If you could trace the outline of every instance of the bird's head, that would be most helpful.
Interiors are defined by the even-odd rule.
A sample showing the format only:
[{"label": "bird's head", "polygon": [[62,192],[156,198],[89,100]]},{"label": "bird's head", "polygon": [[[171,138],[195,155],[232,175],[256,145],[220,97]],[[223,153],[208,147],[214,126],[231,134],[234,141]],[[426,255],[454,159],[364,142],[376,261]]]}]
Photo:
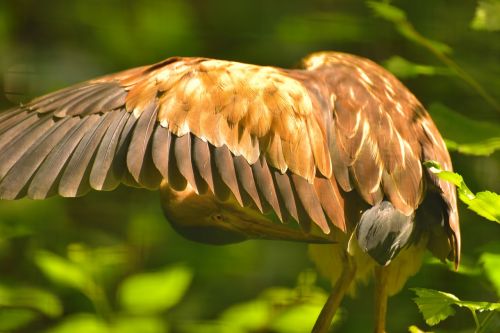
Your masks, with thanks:
[{"label": "bird's head", "polygon": [[240,242],[248,238],[245,235],[237,230],[232,222],[236,217],[223,211],[222,207],[217,204],[214,199],[207,195],[198,195],[189,184],[184,190],[176,191],[170,187],[164,182],[161,187],[161,202],[164,214],[176,232],[188,239],[199,242],[213,244],[226,244]]},{"label": "bird's head", "polygon": [[210,194],[197,194],[193,188],[188,184],[184,190],[178,191],[173,189],[164,181],[161,186],[161,202],[164,213],[174,230],[184,237],[194,241],[211,244],[227,244],[240,242],[249,239],[267,239],[284,240],[314,243],[333,243],[326,235],[312,235],[300,229],[277,223],[270,217],[262,214],[253,208],[240,206],[237,201],[232,198],[222,202]]}]

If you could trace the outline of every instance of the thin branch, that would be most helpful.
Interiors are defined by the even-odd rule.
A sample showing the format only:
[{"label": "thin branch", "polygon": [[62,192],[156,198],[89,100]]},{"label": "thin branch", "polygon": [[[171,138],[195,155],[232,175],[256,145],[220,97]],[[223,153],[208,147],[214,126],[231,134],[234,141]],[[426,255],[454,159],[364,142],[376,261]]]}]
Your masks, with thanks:
[{"label": "thin branch", "polygon": [[474,319],[475,325],[476,323],[476,328],[474,332],[474,333],[478,333],[481,327],[481,325],[478,319],[476,312],[474,310],[470,309],[471,312]]},{"label": "thin branch", "polygon": [[459,76],[463,80],[468,84],[498,112],[500,112],[500,105],[493,96],[492,96],[469,74],[464,70],[453,60],[445,54],[439,50],[426,38],[417,31],[410,22],[404,21],[399,23],[413,35],[414,41],[418,43],[427,49],[431,52],[440,60]]},{"label": "thin branch", "polygon": [[477,333],[480,333],[485,332],[485,331],[489,324],[491,320],[497,312],[495,311],[490,311],[484,318],[480,325],[480,327],[478,331],[477,329]]}]

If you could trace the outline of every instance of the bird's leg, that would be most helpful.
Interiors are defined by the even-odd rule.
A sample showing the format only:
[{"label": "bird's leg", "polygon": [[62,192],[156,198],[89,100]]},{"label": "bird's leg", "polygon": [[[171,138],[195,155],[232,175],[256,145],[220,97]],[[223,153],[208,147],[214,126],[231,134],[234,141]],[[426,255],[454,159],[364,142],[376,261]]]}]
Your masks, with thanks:
[{"label": "bird's leg", "polygon": [[355,275],[356,268],[349,255],[346,253],[346,262],[342,271],[341,275],[332,290],[327,300],[320,313],[312,330],[312,333],[325,333],[329,330],[333,318],[340,305],[340,304],[352,281]]},{"label": "bird's leg", "polygon": [[375,333],[385,333],[385,325],[387,308],[388,292],[388,267],[377,266],[375,269]]}]

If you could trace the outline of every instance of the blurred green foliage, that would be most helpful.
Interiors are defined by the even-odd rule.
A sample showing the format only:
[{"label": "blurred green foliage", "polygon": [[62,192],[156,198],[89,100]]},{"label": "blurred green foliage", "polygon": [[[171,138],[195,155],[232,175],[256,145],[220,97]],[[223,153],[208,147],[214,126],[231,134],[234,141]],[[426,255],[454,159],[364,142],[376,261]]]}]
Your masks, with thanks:
[{"label": "blurred green foliage", "polygon": [[494,192],[488,191],[483,191],[475,193],[472,193],[465,183],[462,176],[455,172],[442,170],[438,162],[432,161],[425,161],[423,164],[433,173],[437,175],[438,177],[455,185],[457,190],[459,199],[468,206],[468,208],[486,219],[500,223],[500,195]]},{"label": "blurred green foliage", "polygon": [[[0,108],[4,108],[79,81],[131,67],[155,62],[170,56],[204,56],[270,65],[291,67],[308,53],[319,50],[335,50],[358,54],[382,63],[399,76],[431,112],[450,147],[455,168],[464,178],[473,193],[482,188],[500,192],[500,154],[498,150],[500,83],[500,50],[498,1],[417,1],[369,2],[344,0],[278,1],[174,0],[133,1],[129,0],[78,0],[70,1],[2,0],[0,4],[0,70],[4,94],[0,94]],[[305,245],[280,242],[253,241],[224,247],[208,246],[187,241],[174,234],[162,216],[156,194],[144,190],[121,187],[111,193],[93,193],[78,199],[53,198],[42,202],[24,200],[0,204],[0,332],[152,332],[303,332],[308,330],[319,312],[329,286],[325,280],[312,278]],[[409,281],[406,288],[389,301],[388,332],[404,332],[414,323],[413,332],[429,331],[412,299],[410,288],[431,288],[456,295],[461,299],[496,303],[500,296],[499,225],[485,221],[460,205],[463,239],[463,261],[458,274],[430,258],[419,274]],[[360,289],[358,298],[345,299],[333,329],[340,332],[370,332],[373,313],[371,297],[372,285]],[[469,315],[456,315],[443,320],[437,327],[446,332],[473,332],[474,324]],[[478,312],[478,321],[489,320],[488,332],[500,332],[500,318]]]},{"label": "blurred green foliage", "polygon": [[436,123],[439,124],[440,131],[445,138],[445,141],[449,150],[455,150],[461,153],[471,155],[490,155],[500,148],[500,123],[475,120],[460,114],[439,103],[433,103],[428,108],[429,112]]},{"label": "blurred green foliage", "polygon": [[122,308],[133,314],[152,314],[166,310],[179,302],[189,286],[193,274],[185,267],[179,266],[177,267],[171,267],[166,270],[158,272],[137,274],[127,278],[121,285],[118,294],[118,298]]},{"label": "blurred green foliage", "polygon": [[474,18],[471,22],[471,28],[477,30],[496,31],[500,31],[500,1],[496,0],[484,0],[479,2],[475,14]]},{"label": "blurred green foliage", "polygon": [[451,75],[451,71],[447,68],[418,64],[411,62],[401,57],[397,56],[393,56],[384,62],[384,66],[395,75],[400,78],[403,79],[415,78],[421,75]]},{"label": "blurred green foliage", "polygon": [[482,253],[480,257],[480,262],[484,269],[486,275],[491,282],[495,288],[498,296],[500,297],[500,270],[497,268],[500,267],[500,244],[490,244],[490,246],[484,248]]},{"label": "blurred green foliage", "polygon": [[[273,287],[264,290],[258,297],[251,300],[235,304],[224,310],[217,319],[202,323],[195,323],[184,327],[186,332],[240,333],[251,332],[258,332],[297,333],[310,331],[327,298],[325,291],[315,286],[316,274],[308,270],[299,274],[297,286],[293,288]],[[334,325],[341,320],[341,314],[337,313],[334,319]]]}]

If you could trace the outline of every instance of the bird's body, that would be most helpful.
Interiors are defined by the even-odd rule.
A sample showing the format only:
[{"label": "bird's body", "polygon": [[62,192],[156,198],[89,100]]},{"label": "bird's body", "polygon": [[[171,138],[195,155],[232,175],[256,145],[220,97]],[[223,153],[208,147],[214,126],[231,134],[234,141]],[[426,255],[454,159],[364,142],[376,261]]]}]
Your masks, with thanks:
[{"label": "bird's body", "polygon": [[324,52],[311,55],[303,61],[304,69],[290,70],[202,58],[170,58],[162,62],[95,79],[48,95],[0,114],[0,198],[13,199],[25,196],[40,199],[56,194],[68,197],[83,195],[90,190],[112,190],[120,183],[152,189],[160,188],[165,214],[175,229],[188,238],[209,243],[228,243],[253,238],[266,238],[332,244],[311,246],[311,253],[320,270],[335,283],[334,290],[315,328],[317,332],[325,331],[338,304],[351,283],[373,272],[377,280],[377,333],[384,330],[385,298],[400,289],[408,277],[418,271],[420,254],[428,247],[438,258],[459,261],[460,239],[454,187],[438,179],[421,166],[424,160],[435,160],[451,170],[451,162],[443,141],[430,117],[414,96],[393,76],[371,61],[344,53]]}]

